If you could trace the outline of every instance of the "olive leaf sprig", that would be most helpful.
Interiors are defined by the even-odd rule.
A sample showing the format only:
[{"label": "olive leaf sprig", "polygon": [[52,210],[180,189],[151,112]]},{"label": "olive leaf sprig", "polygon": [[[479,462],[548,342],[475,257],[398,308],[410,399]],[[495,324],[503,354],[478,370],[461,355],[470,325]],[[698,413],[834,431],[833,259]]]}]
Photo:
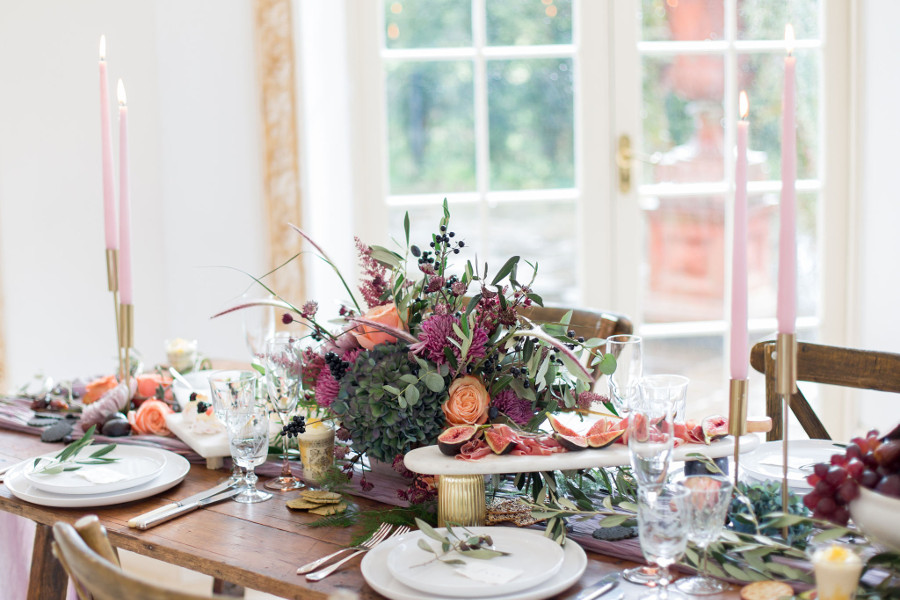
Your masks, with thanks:
[{"label": "olive leaf sprig", "polygon": [[[51,459],[40,457],[36,458],[33,465],[33,473],[47,475],[56,474],[66,471],[75,471],[86,465],[99,465],[113,463],[119,459],[106,456],[115,449],[116,444],[111,444],[101,447],[85,459],[78,459],[79,453],[91,444],[96,426],[91,426],[79,440],[69,445]],[[48,462],[42,466],[38,466],[44,461]]]},{"label": "olive leaf sprig", "polygon": [[467,528],[462,528],[465,534],[462,538],[447,524],[447,536],[443,536],[422,519],[416,517],[415,522],[420,531],[426,536],[441,543],[441,550],[437,550],[423,538],[418,539],[418,548],[435,555],[433,559],[415,566],[423,566],[436,560],[445,564],[457,566],[466,565],[465,561],[454,558],[443,558],[449,554],[455,552],[465,557],[485,560],[507,555],[511,553],[492,549],[493,541],[490,535],[474,535]]}]

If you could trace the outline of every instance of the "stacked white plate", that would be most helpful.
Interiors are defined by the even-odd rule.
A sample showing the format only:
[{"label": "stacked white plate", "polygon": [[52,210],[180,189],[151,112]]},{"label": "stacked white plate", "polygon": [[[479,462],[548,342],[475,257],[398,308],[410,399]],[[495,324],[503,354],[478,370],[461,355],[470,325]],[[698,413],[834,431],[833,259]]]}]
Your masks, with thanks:
[{"label": "stacked white plate", "polygon": [[[510,554],[489,559],[474,559],[452,552],[443,558],[465,561],[466,565],[448,565],[433,559],[436,555],[419,547],[422,540],[441,553],[440,543],[416,531],[384,541],[365,555],[361,565],[362,574],[371,587],[381,594],[393,600],[429,600],[460,599],[540,600],[559,593],[577,582],[586,568],[587,558],[582,548],[570,539],[563,548],[538,531],[503,527],[472,527],[466,529],[474,535],[489,535],[493,540],[493,549]],[[439,534],[446,535],[446,529],[437,529]],[[454,532],[461,535],[462,528],[454,528]]]},{"label": "stacked white plate", "polygon": [[[118,445],[104,457],[118,459],[103,465],[83,465],[77,471],[66,471],[56,474],[43,474],[35,471],[35,459],[31,458],[12,468],[5,477],[5,484],[13,495],[23,500],[36,504],[55,507],[90,507],[111,505],[145,498],[172,487],[184,479],[190,468],[188,461],[177,454],[161,449],[132,445]],[[79,456],[86,458],[104,445],[94,445],[81,451]],[[58,454],[58,450],[39,458],[51,459]]]},{"label": "stacked white plate", "polygon": [[[828,463],[833,454],[844,454],[844,448],[826,440],[788,440],[788,488],[796,493],[805,493],[813,489],[806,480],[807,476],[813,473],[813,468],[816,463]],[[781,440],[762,444],[752,452],[742,457],[740,465],[742,476],[755,482],[775,481],[780,482],[783,477],[783,448]]]}]

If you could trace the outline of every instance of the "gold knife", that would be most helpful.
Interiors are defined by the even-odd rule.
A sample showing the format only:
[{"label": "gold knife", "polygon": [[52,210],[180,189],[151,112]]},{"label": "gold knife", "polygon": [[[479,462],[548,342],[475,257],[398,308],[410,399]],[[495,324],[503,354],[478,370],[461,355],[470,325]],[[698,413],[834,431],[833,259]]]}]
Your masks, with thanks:
[{"label": "gold knife", "polygon": [[194,503],[224,491],[234,486],[235,482],[227,480],[211,488],[181,500],[163,506],[134,517],[127,522],[128,526],[134,528],[140,528],[138,523],[143,522],[188,504]]}]

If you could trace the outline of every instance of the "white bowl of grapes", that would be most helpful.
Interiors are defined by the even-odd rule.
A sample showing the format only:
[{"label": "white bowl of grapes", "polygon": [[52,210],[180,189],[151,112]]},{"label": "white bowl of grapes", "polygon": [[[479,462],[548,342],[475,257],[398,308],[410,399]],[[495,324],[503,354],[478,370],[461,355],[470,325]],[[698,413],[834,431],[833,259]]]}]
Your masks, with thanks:
[{"label": "white bowl of grapes", "polygon": [[817,464],[807,481],[814,487],[804,498],[804,504],[812,511],[815,518],[824,519],[839,525],[846,525],[851,517],[860,530],[869,538],[895,551],[900,551],[900,455],[900,424],[887,434],[881,437],[875,429],[863,437],[853,438],[843,453],[833,455],[829,463]]}]

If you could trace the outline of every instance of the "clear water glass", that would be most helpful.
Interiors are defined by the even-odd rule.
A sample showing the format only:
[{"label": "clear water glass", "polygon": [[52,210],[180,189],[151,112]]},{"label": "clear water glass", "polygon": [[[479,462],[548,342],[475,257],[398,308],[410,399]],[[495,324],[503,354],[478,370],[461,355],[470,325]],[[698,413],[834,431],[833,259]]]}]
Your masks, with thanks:
[{"label": "clear water glass", "polygon": [[[227,415],[232,411],[251,408],[256,405],[256,392],[260,375],[254,371],[232,370],[218,371],[209,377],[209,381],[214,412],[227,426]],[[232,480],[237,481],[243,480],[243,473],[237,463],[233,462]]]},{"label": "clear water glass", "polygon": [[660,374],[642,377],[640,384],[642,401],[647,398],[672,403],[674,407],[674,422],[684,422],[686,409],[686,394],[690,380],[686,376],[671,374]]},{"label": "clear water glass", "polygon": [[244,490],[234,497],[235,501],[243,503],[255,503],[270,499],[272,494],[260,491],[256,487],[257,477],[254,471],[255,467],[265,462],[268,451],[268,437],[269,425],[267,408],[262,406],[254,406],[238,410],[234,410],[227,413],[226,422],[230,449],[233,461],[247,472],[244,478]]},{"label": "clear water glass", "polygon": [[[297,340],[282,337],[268,340],[266,344],[263,358],[266,388],[269,403],[278,416],[283,428],[287,424],[298,404],[301,391],[302,348]],[[265,485],[266,489],[283,492],[303,488],[303,482],[292,474],[289,463],[288,448],[289,437],[282,434],[282,471],[279,477],[271,479]]]},{"label": "clear water glass", "polygon": [[614,335],[606,339],[606,352],[613,355],[616,359],[616,371],[608,377],[610,396],[616,411],[623,416],[629,412],[639,393],[638,385],[642,375],[642,337],[633,335]]},{"label": "clear water glass", "polygon": [[729,587],[727,583],[709,576],[707,570],[708,548],[711,543],[717,540],[725,524],[727,510],[731,503],[733,486],[729,480],[722,477],[707,475],[688,476],[679,485],[685,488],[689,494],[686,504],[686,517],[689,540],[702,550],[702,558],[698,575],[680,580],[675,584],[678,590],[691,595],[709,595],[721,593]]},{"label": "clear water glass", "polygon": [[[241,311],[242,319],[242,329],[246,346],[253,360],[258,357],[264,352],[266,340],[276,335],[276,316],[274,307],[264,305],[246,308]],[[250,291],[241,296],[241,300],[245,302],[253,302],[263,300],[275,300],[274,296],[267,294],[261,294],[255,291]]]},{"label": "clear water glass", "polygon": [[662,600],[668,599],[668,586],[671,581],[669,567],[677,562],[683,555],[687,546],[688,536],[686,513],[686,505],[689,494],[688,490],[681,486],[666,486],[658,489],[638,488],[638,524],[641,549],[645,559],[659,567],[659,575],[656,594],[652,597]]},{"label": "clear water glass", "polygon": [[639,486],[651,490],[657,490],[665,485],[674,446],[674,405],[667,397],[659,398],[651,394],[646,394],[641,386],[641,400],[633,407],[629,416],[628,429],[628,443],[630,459],[633,474]]}]

